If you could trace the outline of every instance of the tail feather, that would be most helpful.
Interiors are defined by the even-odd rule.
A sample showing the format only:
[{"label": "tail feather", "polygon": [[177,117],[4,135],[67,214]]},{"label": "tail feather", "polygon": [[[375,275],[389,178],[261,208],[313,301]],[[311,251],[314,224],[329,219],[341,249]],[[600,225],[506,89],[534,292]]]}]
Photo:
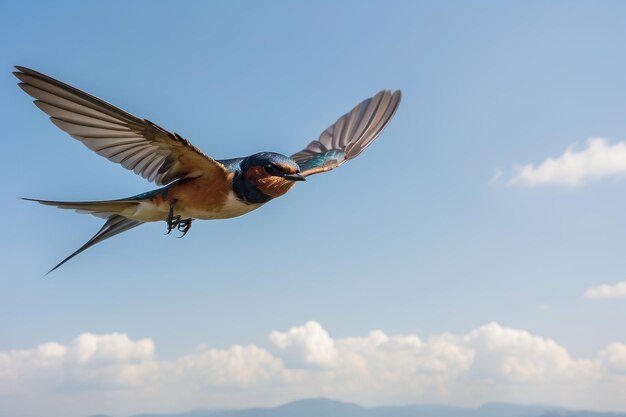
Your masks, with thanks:
[{"label": "tail feather", "polygon": [[125,210],[133,207],[140,203],[140,200],[119,200],[97,201],[71,202],[54,201],[25,198],[21,198],[24,200],[37,202],[43,205],[54,206],[63,209],[73,209],[80,213],[87,213],[102,218],[108,218],[114,214],[120,214]]},{"label": "tail feather", "polygon": [[106,222],[103,226],[93,237],[77,250],[62,261],[45,274],[47,275],[52,272],[68,261],[88,248],[113,236],[133,228],[143,223],[143,222],[126,218],[120,215],[113,214],[109,216]]}]

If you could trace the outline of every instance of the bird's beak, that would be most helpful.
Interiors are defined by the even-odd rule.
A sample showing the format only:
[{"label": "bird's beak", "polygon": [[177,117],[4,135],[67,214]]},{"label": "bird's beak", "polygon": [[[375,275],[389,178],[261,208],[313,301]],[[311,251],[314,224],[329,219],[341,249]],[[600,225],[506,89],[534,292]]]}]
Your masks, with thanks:
[{"label": "bird's beak", "polygon": [[284,178],[293,181],[306,181],[306,177],[300,174],[282,174],[284,175],[280,175]]}]

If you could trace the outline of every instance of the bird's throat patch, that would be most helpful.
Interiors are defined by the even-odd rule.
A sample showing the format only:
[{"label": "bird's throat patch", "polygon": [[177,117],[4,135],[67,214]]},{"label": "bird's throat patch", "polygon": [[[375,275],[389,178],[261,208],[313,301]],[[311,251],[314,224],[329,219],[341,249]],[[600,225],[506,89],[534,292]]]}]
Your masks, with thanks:
[{"label": "bird's throat patch", "polygon": [[273,198],[280,197],[289,191],[295,184],[293,181],[277,176],[273,176],[267,173],[263,167],[257,166],[255,167],[251,167],[245,174],[250,183],[261,192],[266,195]]}]

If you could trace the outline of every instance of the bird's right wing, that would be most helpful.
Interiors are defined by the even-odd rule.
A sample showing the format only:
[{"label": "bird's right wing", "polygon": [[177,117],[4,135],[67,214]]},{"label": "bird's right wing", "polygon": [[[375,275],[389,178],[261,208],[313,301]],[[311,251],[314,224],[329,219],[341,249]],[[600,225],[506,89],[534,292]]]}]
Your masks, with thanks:
[{"label": "bird's right wing", "polygon": [[34,103],[43,111],[48,114],[53,123],[92,150],[110,160],[159,185],[163,185],[178,179],[205,176],[225,175],[226,170],[223,165],[204,154],[187,140],[177,134],[170,132],[147,120],[136,117],[108,103],[64,83],[33,70],[18,66],[14,75],[22,82],[18,85],[35,99]]},{"label": "bird's right wing", "polygon": [[372,143],[387,125],[392,118],[401,100],[401,92],[398,90],[392,93],[388,91],[381,91],[373,97],[365,100],[348,113],[339,118],[335,123],[324,131],[317,140],[311,141],[306,148],[291,156],[299,164],[303,177],[331,170],[356,157],[368,146]]}]

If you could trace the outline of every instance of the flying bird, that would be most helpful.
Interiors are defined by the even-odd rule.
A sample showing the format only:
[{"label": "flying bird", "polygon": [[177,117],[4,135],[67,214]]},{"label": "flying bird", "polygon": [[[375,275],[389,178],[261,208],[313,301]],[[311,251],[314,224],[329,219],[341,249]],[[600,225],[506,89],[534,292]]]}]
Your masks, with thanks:
[{"label": "flying bird", "polygon": [[43,204],[90,214],[107,220],[102,228],[85,244],[49,271],[53,271],[81,252],[106,239],[147,222],[166,221],[167,233],[175,229],[179,230],[182,238],[189,230],[193,220],[226,219],[243,215],[286,193],[298,182],[311,175],[329,171],[356,157],[376,139],[392,118],[400,103],[401,91],[381,91],[374,96],[363,101],[329,127],[300,151],[290,156],[272,152],[261,152],[245,157],[217,160],[207,156],[186,139],[147,120],[132,115],[104,101],[53,78],[28,68],[17,66],[14,74],[20,81],[19,86],[33,98],[36,106],[50,116],[50,120],[58,127],[98,154],[163,187],[134,196],[116,200],[71,202],[25,199]]}]

